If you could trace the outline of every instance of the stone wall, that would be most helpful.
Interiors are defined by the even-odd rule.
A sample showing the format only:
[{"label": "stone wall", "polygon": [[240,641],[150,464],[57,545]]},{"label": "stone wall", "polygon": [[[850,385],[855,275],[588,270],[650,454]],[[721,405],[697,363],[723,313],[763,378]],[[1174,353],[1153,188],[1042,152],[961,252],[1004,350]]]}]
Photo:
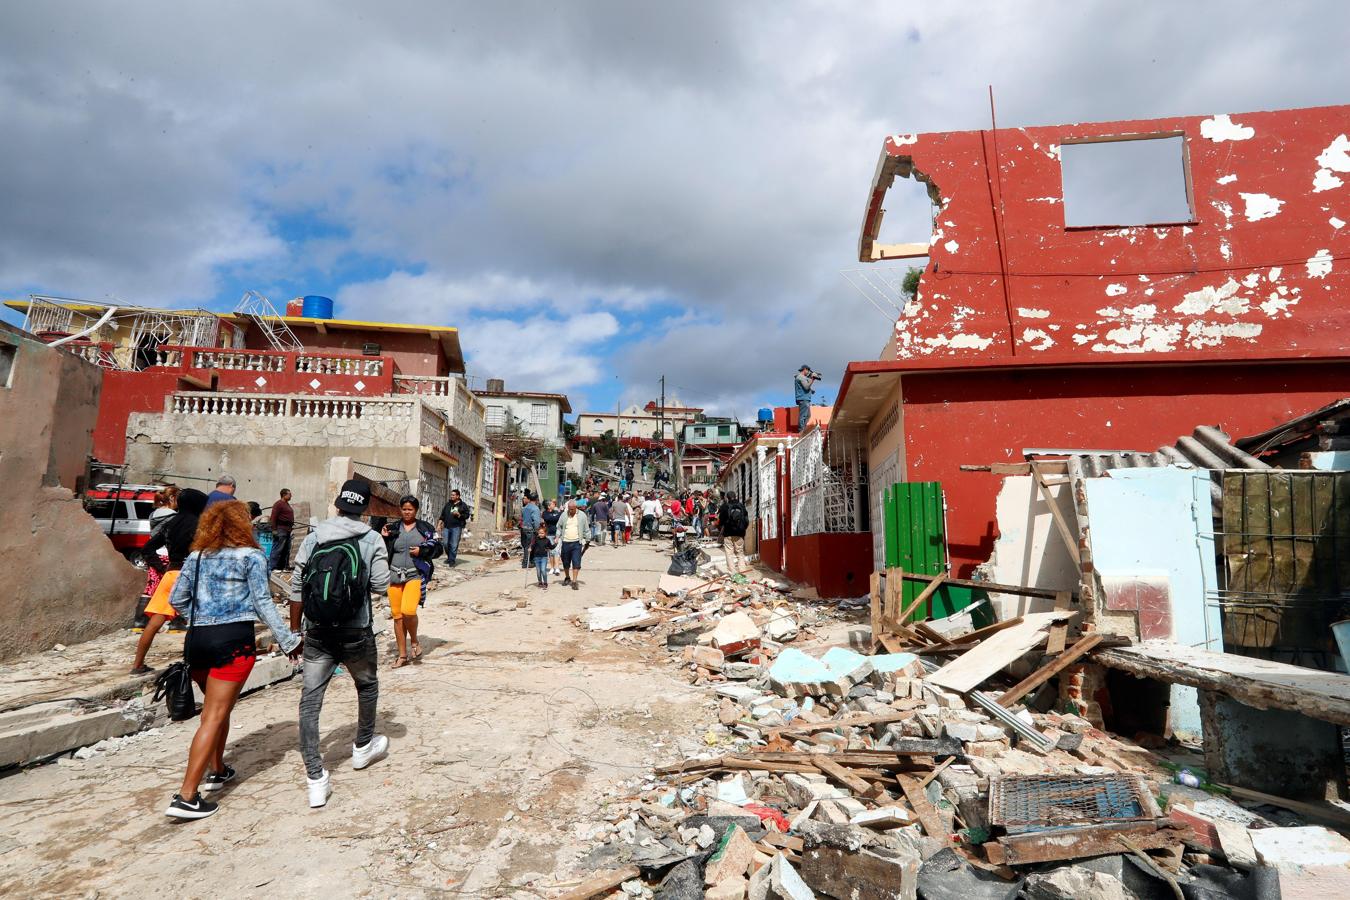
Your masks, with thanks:
[{"label": "stone wall", "polygon": [[0,570],[11,574],[6,590],[0,593],[0,660],[91,638],[131,623],[137,599],[146,581],[143,573],[124,560],[72,492],[90,453],[101,385],[101,370],[73,355],[41,344],[0,323],[0,350],[9,365],[9,377],[0,382],[0,483],[5,484],[5,499],[0,504]]}]

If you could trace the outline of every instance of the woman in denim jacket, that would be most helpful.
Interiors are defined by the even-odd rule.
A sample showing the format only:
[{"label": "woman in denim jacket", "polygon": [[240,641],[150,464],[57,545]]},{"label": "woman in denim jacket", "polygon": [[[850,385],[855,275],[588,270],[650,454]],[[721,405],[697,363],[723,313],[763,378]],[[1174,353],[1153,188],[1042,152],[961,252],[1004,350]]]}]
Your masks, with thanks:
[{"label": "woman in denim jacket", "polygon": [[188,763],[181,787],[165,814],[180,819],[204,818],[214,813],[219,805],[203,799],[199,791],[216,791],[235,777],[236,772],[222,761],[233,707],[256,659],[255,624],[261,618],[288,656],[298,658],[302,639],[287,627],[273,603],[268,584],[269,563],[253,538],[250,512],[242,502],[231,501],[214,504],[202,514],[190,552],[169,601],[190,620],[185,652],[187,663],[204,696],[200,724],[190,746]]}]

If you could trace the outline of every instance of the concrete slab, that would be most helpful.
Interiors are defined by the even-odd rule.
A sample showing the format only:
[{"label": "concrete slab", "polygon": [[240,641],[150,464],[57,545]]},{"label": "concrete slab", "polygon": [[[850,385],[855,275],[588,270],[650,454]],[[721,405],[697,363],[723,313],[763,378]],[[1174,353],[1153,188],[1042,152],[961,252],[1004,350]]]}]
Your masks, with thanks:
[{"label": "concrete slab", "polygon": [[134,712],[126,712],[118,708],[84,710],[77,701],[62,701],[0,714],[0,769],[40,761],[70,750],[93,744],[110,737],[119,737],[138,731],[143,727],[142,718]]}]

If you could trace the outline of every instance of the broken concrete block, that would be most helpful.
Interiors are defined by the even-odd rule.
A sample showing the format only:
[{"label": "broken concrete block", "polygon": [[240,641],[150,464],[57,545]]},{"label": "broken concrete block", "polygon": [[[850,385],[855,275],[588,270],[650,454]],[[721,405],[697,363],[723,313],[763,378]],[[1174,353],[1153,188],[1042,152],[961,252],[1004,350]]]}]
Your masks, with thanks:
[{"label": "broken concrete block", "polygon": [[778,611],[773,613],[763,627],[763,635],[772,640],[780,642],[790,641],[796,638],[800,631],[800,624],[794,615],[786,611]]},{"label": "broken concrete block", "polygon": [[821,661],[813,658],[792,647],[782,651],[768,670],[770,687],[777,693],[786,697],[812,696],[827,693],[842,695],[848,688],[837,683],[831,670]]},{"label": "broken concrete block", "polygon": [[897,677],[903,677],[907,675],[921,675],[923,670],[915,668],[918,664],[918,656],[910,653],[877,654],[867,658],[872,666],[874,673],[879,676],[882,683]]},{"label": "broken concrete block", "polygon": [[763,670],[759,664],[746,662],[724,662],[722,669],[723,675],[729,679],[736,680],[748,680],[757,677]]},{"label": "broken concrete block", "polygon": [[816,801],[833,799],[842,795],[843,789],[831,785],[822,780],[812,780],[802,774],[792,773],[784,776],[783,781],[789,800],[797,807],[804,808]]},{"label": "broken concrete block", "polygon": [[744,706],[749,706],[757,699],[765,696],[763,693],[747,685],[739,683],[721,683],[714,687],[715,694],[720,697],[726,697]]},{"label": "broken concrete block", "polygon": [[1009,749],[1009,744],[1007,740],[977,741],[965,744],[965,753],[970,756],[980,756],[988,758],[996,758]]},{"label": "broken concrete block", "polygon": [[1253,842],[1246,827],[1226,820],[1216,819],[1213,823],[1218,839],[1220,850],[1231,865],[1238,868],[1249,869],[1259,864]]},{"label": "broken concrete block", "polygon": [[840,647],[832,647],[819,660],[833,673],[836,680],[846,680],[855,685],[866,680],[873,672],[872,658],[864,656],[854,651]]},{"label": "broken concrete block", "polygon": [[1030,900],[1131,900],[1122,882],[1108,875],[1078,866],[1066,866],[1047,872],[1029,875],[1022,894]]},{"label": "broken concrete block", "polygon": [[909,814],[902,808],[897,806],[888,806],[874,809],[865,809],[850,818],[849,824],[881,830],[898,827],[902,827],[910,824]]},{"label": "broken concrete block", "polygon": [[921,862],[919,854],[910,849],[898,850],[887,848],[848,850],[822,844],[812,846],[809,842],[802,854],[801,873],[803,879],[814,891],[833,897],[854,900],[914,900],[917,896],[917,875]]},{"label": "broken concrete block", "polygon": [[684,651],[683,658],[686,663],[691,663],[715,671],[722,670],[724,663],[724,654],[719,648],[708,646],[687,646]]},{"label": "broken concrete block", "polygon": [[1006,881],[971,865],[951,848],[943,848],[924,862],[917,875],[917,888],[924,900],[1014,900],[1023,886],[1022,880]]},{"label": "broken concrete block", "polygon": [[589,630],[595,632],[607,632],[647,626],[656,624],[660,619],[648,611],[644,602],[640,599],[634,599],[627,603],[609,607],[592,607],[587,609]]},{"label": "broken concrete block", "polygon": [[707,888],[703,896],[708,900],[743,900],[747,895],[749,882],[746,878],[738,876],[724,880]]},{"label": "broken concrete block", "polygon": [[[1326,867],[1331,866],[1350,867],[1350,842],[1340,834],[1318,826],[1253,829],[1248,832],[1256,854],[1261,863],[1282,869],[1304,866]],[[1349,867],[1346,876],[1350,876]]]},{"label": "broken concrete block", "polygon": [[748,875],[756,851],[753,843],[743,828],[733,825],[726,833],[708,861],[704,874],[705,884],[711,886],[735,877]]},{"label": "broken concrete block", "polygon": [[712,644],[728,656],[744,652],[759,647],[761,634],[759,628],[746,612],[738,612],[723,617],[711,632]]}]

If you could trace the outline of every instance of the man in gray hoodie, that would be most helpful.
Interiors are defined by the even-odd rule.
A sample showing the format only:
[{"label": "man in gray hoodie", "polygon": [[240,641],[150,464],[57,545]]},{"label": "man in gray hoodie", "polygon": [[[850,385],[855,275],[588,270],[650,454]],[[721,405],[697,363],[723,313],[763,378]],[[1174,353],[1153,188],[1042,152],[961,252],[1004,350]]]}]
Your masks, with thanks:
[{"label": "man in gray hoodie", "polygon": [[[372,627],[371,591],[382,594],[388,589],[390,574],[386,542],[361,519],[370,502],[369,483],[355,479],[345,482],[334,503],[339,515],[319,523],[303,542],[296,557],[291,582],[290,613],[292,630],[299,631],[304,617],[303,689],[299,705],[300,748],[306,769],[310,807],[323,807],[331,793],[330,775],[323,767],[320,750],[319,719],[325,691],[338,664],[344,665],[352,677],[358,696],[358,724],[352,755],[352,768],[360,770],[387,756],[389,744],[388,737],[374,734],[378,696],[377,646]],[[346,621],[319,625],[303,616],[303,588],[305,568],[318,547],[345,541],[353,542],[359,552],[363,572],[368,579],[364,599]]]}]

